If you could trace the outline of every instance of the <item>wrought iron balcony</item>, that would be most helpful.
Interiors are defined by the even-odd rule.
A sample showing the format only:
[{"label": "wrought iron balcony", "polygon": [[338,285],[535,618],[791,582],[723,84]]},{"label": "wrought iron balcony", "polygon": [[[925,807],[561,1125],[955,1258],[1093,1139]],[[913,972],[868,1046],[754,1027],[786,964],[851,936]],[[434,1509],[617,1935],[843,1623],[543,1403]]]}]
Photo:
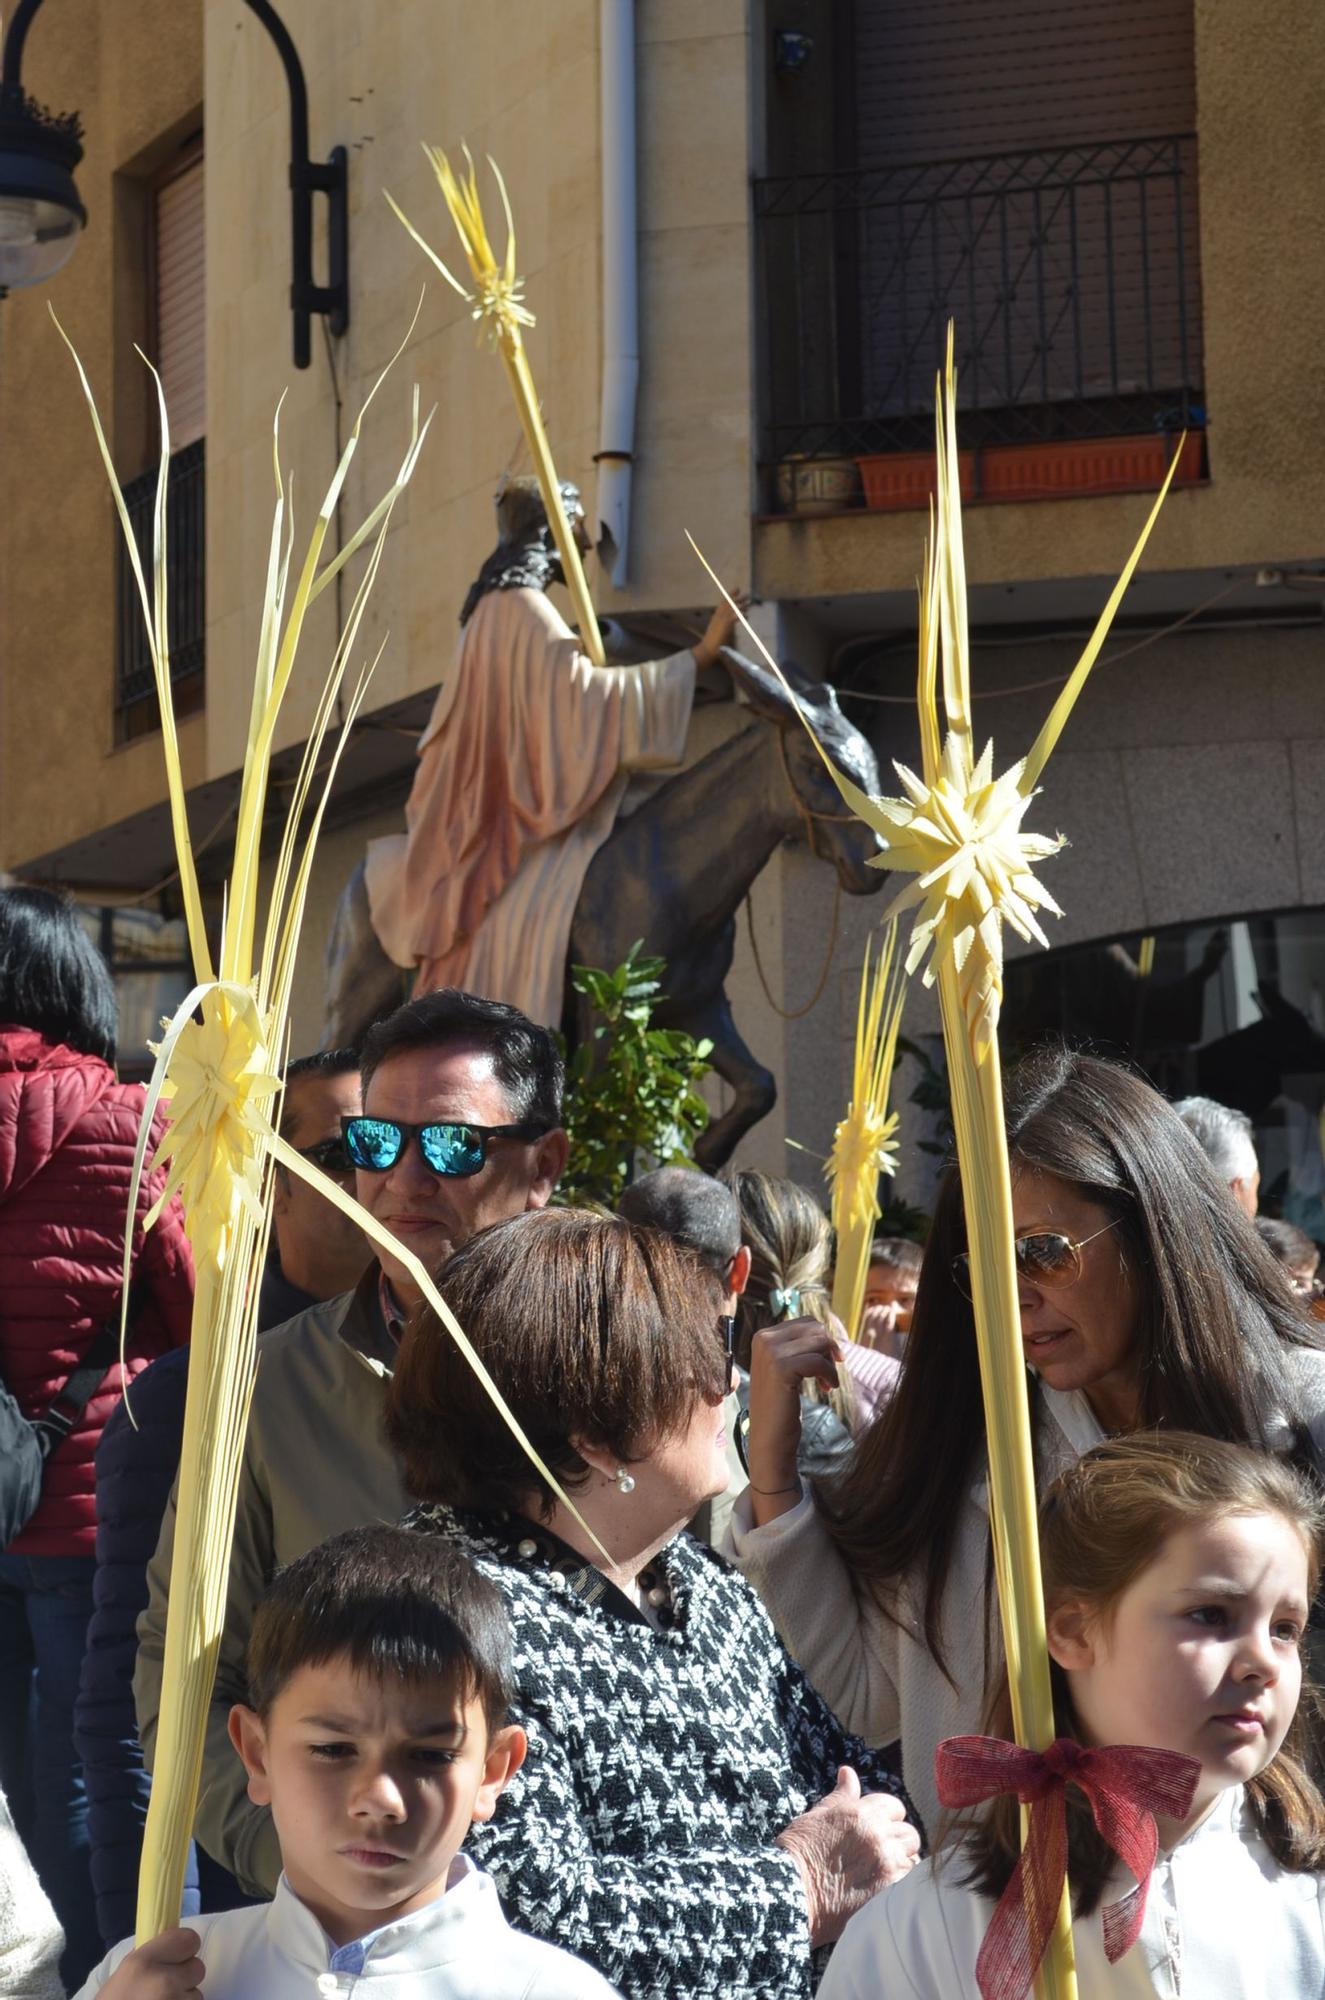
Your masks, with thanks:
[{"label": "wrought iron balcony", "polygon": [[[171,675],[178,713],[201,705],[205,630],[205,440],[199,439],[171,454],[167,488],[167,596]],[[117,533],[117,637],[115,711],[117,741],[144,733],[158,724],[154,679],[141,601],[122,538]],[[152,572],[153,513],[158,475],[155,470],[123,485],[122,491],[150,593]]]},{"label": "wrought iron balcony", "polygon": [[767,459],[924,450],[932,443],[933,387],[950,317],[956,324],[963,445],[1010,444],[1175,430],[1204,424],[1195,136],[1180,135],[755,182],[754,205],[762,323],[761,381],[762,455]]}]

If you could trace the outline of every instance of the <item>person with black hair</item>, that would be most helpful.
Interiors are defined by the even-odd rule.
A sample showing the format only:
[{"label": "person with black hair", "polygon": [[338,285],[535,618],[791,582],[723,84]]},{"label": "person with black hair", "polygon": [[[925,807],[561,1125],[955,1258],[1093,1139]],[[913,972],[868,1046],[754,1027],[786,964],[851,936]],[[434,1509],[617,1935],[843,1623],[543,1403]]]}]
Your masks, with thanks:
[{"label": "person with black hair", "polygon": [[145,1092],[115,1079],[117,1008],[112,976],[71,904],[40,889],[0,889],[0,1376],[28,1419],[43,1418],[86,1362],[96,1381],[46,1460],[40,1505],[0,1557],[0,1783],[66,1935],[64,1978],[76,1985],[99,1950],[89,1872],[86,1787],[73,1733],[73,1708],[92,1599],[95,1532],[94,1454],[103,1428],[131,1380],[155,1357],[188,1342],[192,1309],[192,1263],[178,1204],[172,1203],[145,1235],[142,1220],[163,1189],[164,1173],[143,1174],[132,1241],[133,1289],[123,1356],[119,1336],[121,1277],[130,1182]]},{"label": "person with black hair", "polygon": [[[228,1709],[244,1696],[244,1653],[256,1603],[276,1570],[328,1536],[368,1522],[398,1519],[407,1504],[398,1466],[381,1435],[382,1411],[404,1319],[419,1297],[407,1270],[393,1255],[382,1252],[353,1290],[299,1314],[260,1342],[257,1383],[244,1444],[225,1622],[208,1725],[195,1837],[252,1894],[271,1895],[282,1865],[270,1814],[250,1801],[228,1734]],[[410,1001],[370,1029],[360,1051],[363,1113],[341,1116],[341,1135],[355,1174],[357,1197],[434,1272],[478,1229],[548,1202],[565,1161],[568,1140],[560,1122],[564,1067],[554,1035],[501,1002],[447,988]],[[174,1528],[173,1499],[148,1573],[149,1599],[139,1621],[135,1695],[144,1753],[150,1766],[155,1742]]]},{"label": "person with black hair", "polygon": [[[1160,1426],[1208,1435],[1320,1464],[1325,1460],[1325,1350],[1279,1269],[1175,1110],[1140,1076],[1118,1064],[1056,1046],[1030,1055],[1008,1079],[1006,1108],[1021,1317],[1038,1480],[1042,1488],[1104,1437]],[[906,1358],[895,1393],[840,1474],[808,1492],[796,1472],[799,1369],[824,1365],[810,1350],[779,1374],[773,1349],[757,1351],[751,1391],[751,1489],[733,1511],[729,1548],[764,1597],[792,1651],[847,1725],[875,1743],[901,1738],[903,1770],[923,1817],[937,1812],[932,1757],[940,1738],[978,1729],[988,1686],[1002,1665],[988,1518],[985,1418],[978,1365],[960,1178],[954,1166],[943,1180],[925,1253]]]},{"label": "person with black hair", "polygon": [[[353,1289],[371,1260],[371,1250],[359,1227],[305,1182],[278,1164],[274,1171],[271,1242],[262,1284],[258,1329],[269,1331],[310,1306]],[[362,1108],[358,1051],[340,1047],[297,1058],[287,1066],[281,1102],[280,1135],[314,1165],[352,1193],[355,1173],[345,1148],[340,1119],[358,1114]]]},{"label": "person with black hair", "polygon": [[512,1693],[511,1636],[500,1594],[454,1547],[439,1539],[381,1527],[353,1530],[318,1546],[280,1571],[255,1611],[247,1659],[248,1695],[229,1711],[229,1734],[253,1797],[270,1807],[278,1831],[284,1870],[271,1905],[209,1914],[135,1949],[132,1936],[104,1959],[76,1999],[175,2000],[204,1989],[209,2000],[264,2000],[350,1990],[367,2000],[612,2000],[601,1976],[553,1945],[519,1934],[505,1920],[494,1883],[459,1851],[472,1826],[490,1820],[505,1786],[525,1760],[526,1733],[507,1716]]}]

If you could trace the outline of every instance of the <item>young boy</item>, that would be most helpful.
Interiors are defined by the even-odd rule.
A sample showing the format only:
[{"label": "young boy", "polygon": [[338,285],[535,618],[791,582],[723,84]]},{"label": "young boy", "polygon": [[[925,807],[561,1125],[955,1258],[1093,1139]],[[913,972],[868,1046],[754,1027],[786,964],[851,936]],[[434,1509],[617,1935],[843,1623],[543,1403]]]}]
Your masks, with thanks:
[{"label": "young boy", "polygon": [[459,1852],[472,1822],[490,1819],[502,1789],[525,1758],[526,1735],[505,1720],[510,1698],[510,1635],[500,1593],[443,1539],[397,1529],[366,1527],[327,1541],[279,1572],[257,1610],[248,1652],[250,1703],[231,1710],[230,1734],[249,1774],[250,1798],[271,1808],[285,1869],[273,1903],[197,1919],[197,1929],[174,1929],[137,1950],[122,1942],[92,1974],[76,2000],[172,2000],[204,1990],[206,2000],[271,2000],[337,1993],[366,2000],[611,2000],[612,1990],[596,1972],[560,1950],[509,1929],[492,1881]]}]

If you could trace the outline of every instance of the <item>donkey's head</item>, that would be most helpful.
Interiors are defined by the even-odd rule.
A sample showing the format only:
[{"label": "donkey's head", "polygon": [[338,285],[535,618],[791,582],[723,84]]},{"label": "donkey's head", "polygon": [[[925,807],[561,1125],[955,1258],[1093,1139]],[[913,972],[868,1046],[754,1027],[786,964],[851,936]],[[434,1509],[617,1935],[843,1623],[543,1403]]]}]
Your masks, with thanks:
[{"label": "donkey's head", "polygon": [[834,764],[863,791],[876,796],[881,790],[876,754],[863,734],[843,714],[832,686],[812,679],[790,661],[781,669],[793,691],[794,705],[779,688],[765,694],[743,687],[744,697],[754,711],[781,731],[781,762],[789,812],[789,831],[799,824],[814,855],[834,865],[842,888],[849,894],[872,894],[882,887],[886,874],[868,863],[883,850],[876,833],[848,810],[805,727],[806,720]]}]

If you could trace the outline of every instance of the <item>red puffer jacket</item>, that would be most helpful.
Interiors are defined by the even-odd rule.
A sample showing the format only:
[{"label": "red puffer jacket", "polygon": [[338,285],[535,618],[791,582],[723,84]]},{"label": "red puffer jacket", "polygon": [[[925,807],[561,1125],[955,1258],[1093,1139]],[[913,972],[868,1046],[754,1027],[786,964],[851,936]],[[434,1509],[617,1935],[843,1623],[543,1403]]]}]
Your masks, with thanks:
[{"label": "red puffer jacket", "polygon": [[[109,1064],[19,1027],[0,1025],[0,1375],[29,1418],[43,1411],[63,1387],[105,1319],[118,1308],[125,1217],[138,1127],[145,1095],[141,1085],[119,1085]],[[140,1225],[163,1183],[161,1174],[142,1179],[134,1244],[135,1293],[126,1340],[126,1367],[115,1361],[75,1427],[48,1460],[41,1506],[8,1552],[35,1555],[93,1555],[95,1544],[95,1449],[105,1422],[122,1395],[124,1384],[153,1358],[189,1339],[193,1285],[192,1261],[179,1206],[174,1202],[146,1235]]]}]

